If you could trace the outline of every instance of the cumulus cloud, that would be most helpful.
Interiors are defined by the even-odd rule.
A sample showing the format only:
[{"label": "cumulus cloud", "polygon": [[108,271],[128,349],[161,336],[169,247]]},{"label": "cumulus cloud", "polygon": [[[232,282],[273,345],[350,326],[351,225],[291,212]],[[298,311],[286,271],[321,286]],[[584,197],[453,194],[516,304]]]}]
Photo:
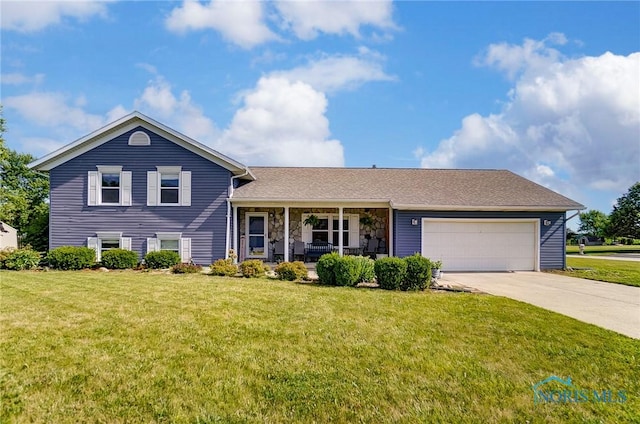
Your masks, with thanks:
[{"label": "cumulus cloud", "polygon": [[263,7],[266,3],[255,1],[222,1],[218,0],[203,4],[194,0],[185,0],[181,6],[174,9],[167,18],[165,24],[170,31],[182,33],[192,30],[212,29],[220,32],[225,39],[239,46],[247,49],[266,42],[278,39],[276,35],[268,28],[264,21]]},{"label": "cumulus cloud", "polygon": [[185,89],[177,96],[173,94],[171,85],[161,76],[157,76],[154,80],[150,81],[140,97],[134,101],[135,108],[156,118],[171,127],[178,129],[186,135],[201,142],[210,143],[214,142],[220,134],[214,122],[209,118],[205,116],[201,108],[194,103],[189,92]]},{"label": "cumulus cloud", "polygon": [[393,7],[391,0],[363,1],[289,1],[276,1],[276,7],[282,20],[282,28],[289,29],[300,39],[309,40],[317,37],[320,33],[341,35],[348,34],[359,38],[361,26],[370,26],[388,30],[397,28],[392,19]]},{"label": "cumulus cloud", "polygon": [[327,104],[325,95],[304,82],[292,82],[282,77],[262,77],[253,90],[245,94],[242,108],[237,111],[231,123],[217,144],[219,150],[245,163],[252,165],[303,166],[344,166],[344,154],[342,144],[337,140],[330,139],[329,122],[325,115]]},{"label": "cumulus cloud", "polygon": [[8,73],[0,75],[0,80],[2,84],[9,85],[37,84],[40,84],[44,81],[45,75],[41,73],[31,76],[25,75],[21,73]]},{"label": "cumulus cloud", "polygon": [[33,32],[41,30],[51,25],[62,23],[66,18],[73,18],[83,22],[94,16],[106,17],[107,13],[106,1],[89,1],[71,0],[53,1],[55,0],[43,1],[23,0],[21,1],[4,1],[0,2],[0,25],[3,30],[11,30],[21,32]]},{"label": "cumulus cloud", "polygon": [[183,33],[189,31],[205,30],[209,29],[220,32],[227,41],[247,49],[272,41],[283,40],[281,36],[268,27],[268,22],[275,22],[282,35],[292,33],[296,37],[303,40],[311,40],[322,34],[361,36],[363,26],[383,30],[382,34],[373,33],[372,37],[379,40],[388,39],[388,32],[398,28],[393,20],[393,6],[390,0],[360,1],[279,1],[273,4],[267,2],[251,1],[235,1],[213,0],[203,3],[193,0],[184,0],[183,4],[171,11],[165,22],[166,28],[174,32]]},{"label": "cumulus cloud", "polygon": [[311,85],[314,89],[325,92],[333,92],[344,89],[354,89],[365,83],[375,81],[391,81],[396,79],[385,73],[382,66],[383,57],[372,54],[367,50],[364,55],[362,51],[360,57],[342,55],[338,56],[327,56],[316,60],[312,60],[308,64],[291,70],[274,72],[273,76],[285,78],[291,81],[301,81]]},{"label": "cumulus cloud", "polygon": [[504,44],[490,46],[482,60],[486,64],[511,75],[518,75],[502,113],[486,116],[473,114],[463,118],[461,127],[449,138],[441,141],[434,151],[422,153],[421,163],[423,167],[438,168],[467,167],[508,168],[542,184],[569,194],[581,189],[624,191],[634,182],[640,180],[640,84],[640,52],[625,56],[606,53],[596,57],[566,58],[546,44],[566,40],[556,33],[549,41],[538,42],[526,39],[521,47]]}]

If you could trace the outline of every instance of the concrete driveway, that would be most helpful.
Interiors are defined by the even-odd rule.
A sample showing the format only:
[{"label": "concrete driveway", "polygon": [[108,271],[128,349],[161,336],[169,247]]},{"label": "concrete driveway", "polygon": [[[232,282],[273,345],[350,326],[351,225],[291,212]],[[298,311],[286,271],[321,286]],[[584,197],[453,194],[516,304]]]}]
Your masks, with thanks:
[{"label": "concrete driveway", "polygon": [[514,273],[445,273],[441,281],[445,284],[460,285],[476,289],[489,294],[506,297],[525,302],[540,307],[635,338],[640,340],[640,287],[632,287],[623,285],[562,276],[541,272],[516,272]]}]

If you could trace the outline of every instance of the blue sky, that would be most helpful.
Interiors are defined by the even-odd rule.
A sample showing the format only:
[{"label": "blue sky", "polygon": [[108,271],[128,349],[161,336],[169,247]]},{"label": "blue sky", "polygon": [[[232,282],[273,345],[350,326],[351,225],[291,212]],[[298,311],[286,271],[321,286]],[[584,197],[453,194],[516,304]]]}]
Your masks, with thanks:
[{"label": "blue sky", "polygon": [[135,109],[248,165],[473,168],[509,169],[605,213],[640,176],[640,2],[316,2],[74,1],[1,1],[1,99],[8,128],[5,138],[10,148],[40,156],[75,140]]}]

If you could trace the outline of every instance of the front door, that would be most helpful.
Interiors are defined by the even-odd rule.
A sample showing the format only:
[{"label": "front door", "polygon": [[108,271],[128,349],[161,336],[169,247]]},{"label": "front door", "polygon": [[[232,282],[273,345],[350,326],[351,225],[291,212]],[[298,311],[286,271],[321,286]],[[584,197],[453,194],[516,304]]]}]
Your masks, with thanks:
[{"label": "front door", "polygon": [[267,223],[267,213],[247,213],[246,218],[247,250],[246,254],[248,258],[268,258],[267,243],[268,232]]}]

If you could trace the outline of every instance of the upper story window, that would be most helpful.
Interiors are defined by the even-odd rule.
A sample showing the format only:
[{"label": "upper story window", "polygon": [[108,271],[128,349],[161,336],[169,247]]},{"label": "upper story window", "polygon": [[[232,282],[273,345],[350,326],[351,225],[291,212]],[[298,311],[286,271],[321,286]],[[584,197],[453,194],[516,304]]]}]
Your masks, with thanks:
[{"label": "upper story window", "polygon": [[151,144],[150,138],[148,134],[142,131],[136,131],[130,135],[128,142],[128,145],[135,146],[147,146]]},{"label": "upper story window", "polygon": [[147,176],[147,206],[191,206],[191,171],[182,171],[181,166],[157,166],[157,171],[148,171]]},{"label": "upper story window", "polygon": [[122,171],[122,166],[104,165],[98,165],[96,171],[88,171],[88,206],[106,205],[115,206],[131,206],[131,171]]}]

